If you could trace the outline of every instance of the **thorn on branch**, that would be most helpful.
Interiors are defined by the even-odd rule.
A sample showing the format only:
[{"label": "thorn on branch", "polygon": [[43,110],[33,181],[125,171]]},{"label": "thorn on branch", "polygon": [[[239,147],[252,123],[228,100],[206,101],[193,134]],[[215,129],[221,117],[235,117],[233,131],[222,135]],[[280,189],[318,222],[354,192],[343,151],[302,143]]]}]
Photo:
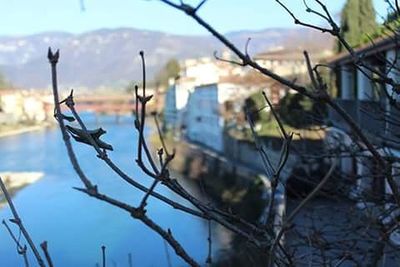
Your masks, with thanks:
[{"label": "thorn on branch", "polygon": [[[60,118],[69,122],[74,122],[75,120],[75,118],[74,117],[62,114],[59,115]],[[58,115],[54,114],[55,117],[58,117],[56,116]]]},{"label": "thorn on branch", "polygon": [[97,129],[84,131],[84,130],[67,125],[65,127],[74,139],[78,142],[79,142],[92,146],[92,142],[87,135],[88,133],[94,141],[98,146],[99,147],[105,149],[103,150],[108,150],[113,151],[113,147],[109,144],[101,140],[100,139],[101,136],[107,132],[104,129],[100,128]]},{"label": "thorn on branch", "polygon": [[81,192],[85,193],[91,196],[96,196],[98,194],[98,190],[97,185],[94,185],[87,188],[83,188],[75,187],[72,188],[74,189]]},{"label": "thorn on branch", "polygon": [[137,95],[139,96],[137,96],[138,98],[141,103],[141,104],[145,104],[151,100],[153,96],[154,95],[145,96],[145,97]]},{"label": "thorn on branch", "polygon": [[71,92],[69,96],[64,100],[66,105],[70,108],[74,107],[75,103],[74,104],[73,94],[73,90],[71,90]]},{"label": "thorn on branch", "polygon": [[19,226],[21,223],[20,219],[14,218],[13,219],[9,219],[9,221]]}]

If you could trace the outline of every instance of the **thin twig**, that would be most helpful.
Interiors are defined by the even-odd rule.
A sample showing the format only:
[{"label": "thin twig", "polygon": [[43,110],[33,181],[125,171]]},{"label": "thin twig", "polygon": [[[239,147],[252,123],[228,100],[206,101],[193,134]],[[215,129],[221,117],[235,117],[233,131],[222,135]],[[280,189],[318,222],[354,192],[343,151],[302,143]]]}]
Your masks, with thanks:
[{"label": "thin twig", "polygon": [[45,241],[40,244],[40,245],[45,255],[46,260],[48,265],[48,267],[52,267],[54,266],[49,252],[48,253],[48,248],[47,241]]},{"label": "thin twig", "polygon": [[[162,147],[164,150],[167,156],[167,157],[171,155],[165,143],[164,137],[162,133],[158,119],[158,118],[157,114],[154,114],[154,119],[158,134]],[[174,148],[173,150],[173,155],[174,153]]]},{"label": "thin twig", "polygon": [[24,260],[25,267],[29,267],[29,260],[28,262],[26,251],[27,253],[27,249],[26,245],[22,246],[20,243],[20,241],[16,237],[4,219],[2,222],[6,228],[11,237],[17,246],[17,250],[18,254],[22,255],[22,256]]},{"label": "thin twig", "polygon": [[9,193],[1,177],[0,178],[0,187],[5,197],[13,215],[13,219],[11,221],[17,225],[21,231],[24,237],[31,249],[39,266],[42,267],[46,267],[43,260],[40,255],[36,247],[18,214],[18,213],[13,203]]},{"label": "thin twig", "polygon": [[307,196],[291,213],[287,218],[286,221],[287,223],[292,221],[296,215],[300,212],[300,210],[304,208],[309,201],[317,194],[328,181],[332,174],[336,166],[336,160],[334,159],[328,171],[323,178],[318,184]]},{"label": "thin twig", "polygon": [[208,255],[206,261],[206,265],[207,263],[210,267],[212,263],[212,233],[211,224],[211,220],[208,220],[208,239],[207,237],[208,245]]},{"label": "thin twig", "polygon": [[59,51],[53,54],[53,53],[49,47],[48,54],[48,58],[51,65],[51,71],[52,83],[54,102],[56,113],[55,115],[60,127],[64,142],[67,150],[68,156],[74,169],[85,186],[87,188],[93,188],[93,186],[82,170],[77,162],[77,159],[72,147],[71,140],[70,142],[70,137],[67,132],[65,126],[64,121],[61,115],[62,114],[61,109],[59,104],[60,100],[59,99],[58,88],[57,75],[57,71],[56,67],[59,59]]},{"label": "thin twig", "polygon": [[105,252],[106,248],[103,244],[101,247],[102,253],[102,267],[106,267],[106,254]]},{"label": "thin twig", "polygon": [[171,258],[169,253],[168,246],[167,242],[164,240],[163,239],[164,248],[167,261],[167,263],[168,267],[172,267],[172,265]]},{"label": "thin twig", "polygon": [[133,267],[132,256],[132,254],[130,253],[128,253],[128,267]]}]

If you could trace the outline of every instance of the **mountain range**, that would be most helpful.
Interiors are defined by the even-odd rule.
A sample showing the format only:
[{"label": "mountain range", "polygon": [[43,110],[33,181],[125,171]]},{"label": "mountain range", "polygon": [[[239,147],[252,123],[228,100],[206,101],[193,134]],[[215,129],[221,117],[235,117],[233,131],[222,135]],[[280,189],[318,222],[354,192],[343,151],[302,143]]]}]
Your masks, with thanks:
[{"label": "mountain range", "polygon": [[[214,51],[223,51],[223,47],[213,36],[191,36],[175,35],[161,32],[142,30],[130,28],[120,28],[116,29],[102,29],[80,34],[74,34],[62,32],[50,32],[24,36],[0,36],[0,70],[16,87],[27,88],[44,88],[50,85],[50,74],[46,56],[48,47],[55,49],[60,49],[59,74],[60,85],[67,87],[86,87],[90,88],[105,87],[121,88],[125,86],[131,81],[140,81],[141,75],[141,66],[138,54],[142,49],[145,53],[147,75],[151,79],[164,65],[170,58],[182,59],[208,56],[212,57]],[[225,35],[238,47],[244,49],[246,42],[250,38],[249,52],[253,55],[266,50],[281,47],[292,49],[305,49],[313,51],[321,51],[332,47],[332,40],[328,34],[323,34],[306,28],[290,29],[283,29],[275,28],[256,31],[248,31],[232,32]]]}]

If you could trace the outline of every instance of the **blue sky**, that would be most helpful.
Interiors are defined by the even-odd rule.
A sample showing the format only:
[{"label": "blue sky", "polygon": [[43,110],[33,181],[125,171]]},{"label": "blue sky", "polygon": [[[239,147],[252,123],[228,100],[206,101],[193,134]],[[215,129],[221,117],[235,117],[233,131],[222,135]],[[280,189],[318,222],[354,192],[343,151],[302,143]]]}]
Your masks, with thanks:
[{"label": "blue sky", "polygon": [[[151,30],[156,30],[178,34],[205,34],[204,30],[186,16],[155,0],[0,0],[0,35],[22,35],[48,31],[65,31],[75,33],[79,33],[101,28],[132,27]],[[294,27],[292,20],[274,0],[208,0],[207,4],[201,9],[201,15],[223,33],[231,31],[246,30],[256,30],[271,27]],[[303,0],[282,0],[300,17],[311,23],[322,24],[321,20],[304,12]],[[333,14],[338,14],[344,4],[345,0],[324,0]],[[386,10],[386,5],[383,0],[374,0],[375,6],[378,13],[384,15]],[[81,11],[81,1],[84,3],[85,11]],[[199,1],[187,0],[191,3],[195,3]],[[308,0],[310,4],[314,1]]]}]

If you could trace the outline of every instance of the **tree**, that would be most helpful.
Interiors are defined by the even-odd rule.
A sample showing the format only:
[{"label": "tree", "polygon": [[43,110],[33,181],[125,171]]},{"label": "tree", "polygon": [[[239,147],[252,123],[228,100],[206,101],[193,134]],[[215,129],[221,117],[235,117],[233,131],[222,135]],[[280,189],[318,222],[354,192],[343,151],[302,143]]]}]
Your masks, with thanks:
[{"label": "tree", "polygon": [[323,120],[326,116],[326,109],[324,105],[320,103],[317,103],[304,96],[301,94],[286,94],[280,101],[278,111],[282,120],[290,126],[301,129],[314,125],[320,125]]},{"label": "tree", "polygon": [[156,76],[155,79],[155,84],[158,85],[165,87],[165,88],[168,87],[168,83],[170,78],[175,78],[179,75],[180,67],[179,62],[175,59],[171,59],[167,61],[167,62]]},{"label": "tree", "polygon": [[6,79],[4,75],[0,72],[0,90],[9,88],[10,86],[9,82]]},{"label": "tree", "polygon": [[399,17],[397,13],[389,13],[387,17],[385,22],[388,24],[391,24],[397,22],[398,24],[398,21]]},{"label": "tree", "polygon": [[[351,47],[355,47],[363,43],[368,42],[367,35],[374,33],[378,26],[376,22],[375,15],[375,11],[371,0],[348,0],[345,5],[342,11],[341,18],[341,30],[343,38],[346,40]],[[346,50],[342,43],[339,40],[337,43],[337,51],[342,52]]]}]

